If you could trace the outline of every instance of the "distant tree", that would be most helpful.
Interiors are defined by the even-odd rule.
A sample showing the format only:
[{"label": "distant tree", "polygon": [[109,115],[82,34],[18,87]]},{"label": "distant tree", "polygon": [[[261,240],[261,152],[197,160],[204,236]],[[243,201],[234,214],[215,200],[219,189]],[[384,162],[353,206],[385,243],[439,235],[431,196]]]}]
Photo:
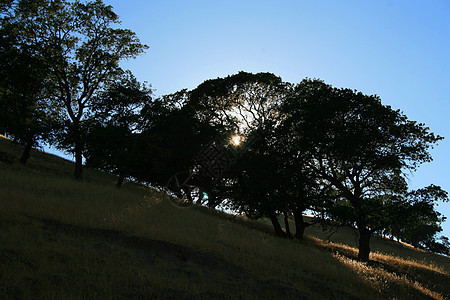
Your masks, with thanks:
[{"label": "distant tree", "polygon": [[[426,244],[426,249],[435,253],[442,254],[448,256],[450,256],[450,242],[449,238],[444,236],[440,236],[440,238],[436,239],[433,240]],[[440,240],[441,242],[438,241]]]},{"label": "distant tree", "polygon": [[399,200],[393,203],[389,210],[389,222],[391,226],[387,228],[386,232],[397,237],[397,238],[409,243],[418,248],[428,249],[432,251],[433,246],[436,242],[435,237],[437,233],[442,231],[441,223],[445,221],[445,217],[435,210],[435,206],[438,201],[448,202],[448,193],[438,186],[431,185],[424,188],[408,192],[404,197],[399,198]]},{"label": "distant tree", "polygon": [[369,243],[372,233],[383,228],[383,210],[391,196],[403,193],[407,187],[402,175],[405,170],[413,170],[421,163],[431,161],[431,156],[427,149],[442,138],[433,134],[424,125],[408,120],[405,115],[382,104],[378,96],[367,96],[349,89],[337,89],[318,80],[306,79],[296,86],[295,93],[284,105],[281,112],[290,122],[292,130],[297,137],[295,142],[299,148],[309,152],[312,159],[308,165],[319,178],[336,189],[337,193],[334,201],[341,209],[340,217],[356,225],[359,232],[359,251],[358,258],[363,261],[368,261],[370,252]]},{"label": "distant tree", "polygon": [[110,6],[103,4],[101,0],[90,1],[83,3],[77,0],[33,1],[19,0],[14,7],[14,17],[11,21],[19,24],[24,35],[23,44],[41,47],[39,53],[49,69],[50,80],[56,84],[53,94],[55,101],[53,107],[60,107],[64,109],[67,117],[64,130],[64,138],[59,145],[75,154],[75,178],[81,180],[82,176],[82,157],[84,146],[84,124],[85,118],[94,97],[104,86],[123,72],[119,66],[120,60],[128,58],[133,58],[142,52],[147,46],[141,44],[135,34],[129,30],[112,27],[118,24],[118,18]]}]

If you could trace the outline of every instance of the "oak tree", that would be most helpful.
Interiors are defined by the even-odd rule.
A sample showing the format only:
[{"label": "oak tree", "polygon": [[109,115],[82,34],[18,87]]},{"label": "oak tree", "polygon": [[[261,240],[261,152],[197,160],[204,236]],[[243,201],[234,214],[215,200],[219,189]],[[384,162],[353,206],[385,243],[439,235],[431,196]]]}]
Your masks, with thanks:
[{"label": "oak tree", "polygon": [[334,201],[342,208],[340,216],[357,226],[359,234],[359,251],[358,258],[363,261],[368,261],[370,252],[369,242],[372,233],[384,227],[382,220],[384,208],[390,197],[404,193],[406,189],[404,171],[414,170],[422,163],[431,161],[430,147],[442,138],[433,134],[425,125],[410,120],[399,111],[382,104],[378,96],[368,96],[352,90],[335,88],[319,80],[306,79],[296,86],[295,91],[282,108],[282,112],[290,122],[292,130],[297,137],[295,142],[298,148],[308,152],[312,159],[308,165],[315,172],[316,176],[336,189],[337,195]]},{"label": "oak tree", "polygon": [[105,90],[99,93],[92,99],[89,114],[89,118],[85,121],[87,127],[85,157],[86,157],[86,165],[113,173],[118,175],[117,187],[120,187],[125,177],[131,174],[138,146],[137,143],[137,133],[142,129],[141,114],[142,109],[150,104],[152,100],[151,96],[152,90],[144,84],[139,83],[134,76],[128,72],[108,85]]},{"label": "oak tree", "polygon": [[119,21],[111,6],[105,4],[100,0],[82,2],[78,0],[74,1],[63,0],[47,1],[43,0],[35,1],[18,0],[14,8],[14,17],[13,21],[20,25],[24,37],[22,43],[41,47],[39,53],[49,69],[50,80],[55,84],[53,91],[54,107],[60,107],[65,110],[66,118],[63,130],[64,139],[59,142],[60,146],[72,152],[75,157],[75,170],[74,175],[76,179],[82,179],[82,158],[84,147],[84,122],[94,96],[100,91],[112,80],[123,73],[119,65],[121,60],[135,57],[144,51],[147,46],[143,45],[131,30],[119,28]]},{"label": "oak tree", "polygon": [[21,25],[14,21],[14,15],[11,1],[8,5],[2,6],[0,22],[0,131],[5,132],[17,142],[25,146],[20,162],[25,164],[29,157],[32,147],[38,145],[40,141],[47,141],[54,129],[59,111],[50,107],[51,85],[48,75],[49,70],[40,54],[41,46],[23,44],[25,36],[21,29]]}]

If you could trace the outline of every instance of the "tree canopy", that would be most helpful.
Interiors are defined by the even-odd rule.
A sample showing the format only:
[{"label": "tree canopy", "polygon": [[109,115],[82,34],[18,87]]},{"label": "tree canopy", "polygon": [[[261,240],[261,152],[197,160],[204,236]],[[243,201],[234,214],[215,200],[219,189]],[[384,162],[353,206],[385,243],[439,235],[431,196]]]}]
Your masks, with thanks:
[{"label": "tree canopy", "polygon": [[[120,62],[143,53],[146,48],[132,31],[120,28],[118,17],[111,7],[98,0],[87,1],[67,0],[44,1],[12,0],[0,2],[0,129],[26,145],[22,161],[26,161],[32,146],[44,140],[75,155],[75,179],[82,179],[83,155],[88,166],[118,174],[118,187],[127,178],[144,182],[176,195],[186,194],[190,202],[204,203],[211,207],[225,206],[253,218],[267,217],[272,222],[276,234],[282,237],[292,237],[288,219],[295,220],[295,236],[301,239],[308,224],[303,221],[303,212],[311,210],[327,220],[357,228],[359,235],[359,260],[368,261],[370,252],[370,238],[376,233],[390,234],[419,247],[442,253],[448,253],[448,239],[443,236],[438,244],[436,237],[445,218],[434,208],[437,201],[448,201],[447,192],[433,185],[413,191],[409,190],[405,174],[432,160],[430,149],[443,138],[434,134],[424,124],[409,120],[402,112],[383,104],[379,97],[344,88],[337,88],[315,79],[306,79],[297,84],[292,84],[271,73],[239,73],[222,78],[206,80],[193,90],[184,90],[154,98],[150,87],[141,83],[128,71],[121,69]],[[170,181],[182,173],[186,184],[171,186]],[[239,139],[239,143],[231,144],[232,137]],[[284,230],[279,218],[284,217]]]},{"label": "tree canopy", "polygon": [[369,240],[372,233],[386,226],[383,222],[386,213],[385,209],[391,198],[406,193],[407,188],[404,172],[408,170],[414,170],[422,163],[431,161],[430,148],[442,138],[433,134],[422,124],[410,120],[401,112],[383,104],[378,96],[370,96],[348,89],[337,89],[318,80],[306,79],[296,86],[291,98],[286,101],[282,110],[290,127],[295,134],[298,147],[310,157],[309,166],[317,176],[335,189],[337,193],[333,205],[341,207],[338,217],[356,225],[360,234],[359,245],[359,259],[368,261],[370,252]]},{"label": "tree canopy", "polygon": [[64,108],[66,120],[62,124],[61,129],[64,133],[64,139],[60,142],[60,146],[74,153],[75,159],[75,178],[82,179],[82,156],[84,148],[83,127],[87,112],[95,95],[112,80],[124,72],[119,65],[120,60],[135,57],[146,49],[133,32],[127,29],[117,28],[119,21],[111,6],[106,5],[100,0],[83,2],[62,0],[52,1],[27,1],[23,0],[17,2],[12,6],[8,23],[15,25],[21,33],[20,47],[30,46],[36,48],[37,53],[42,59],[48,71],[46,77],[52,85],[51,90],[54,107]]},{"label": "tree canopy", "polygon": [[16,141],[25,145],[25,149],[20,161],[25,164],[30,155],[31,147],[38,145],[38,141],[47,141],[54,130],[54,126],[60,115],[60,110],[51,107],[49,100],[52,96],[50,90],[51,85],[47,75],[49,70],[39,53],[39,47],[22,43],[24,35],[20,30],[20,25],[11,21],[10,6],[5,4],[1,15],[0,40],[0,131],[8,133]]}]

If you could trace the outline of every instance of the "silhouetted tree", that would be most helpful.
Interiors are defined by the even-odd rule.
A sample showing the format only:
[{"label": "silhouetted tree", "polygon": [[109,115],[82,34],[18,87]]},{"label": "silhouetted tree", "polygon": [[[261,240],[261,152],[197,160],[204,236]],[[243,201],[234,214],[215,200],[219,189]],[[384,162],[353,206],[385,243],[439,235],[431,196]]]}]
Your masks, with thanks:
[{"label": "silhouetted tree", "polygon": [[171,178],[175,175],[181,172],[188,176],[195,166],[195,158],[205,145],[214,140],[221,134],[218,126],[214,126],[200,119],[197,114],[188,101],[188,92],[184,90],[163,97],[152,102],[144,108],[141,115],[142,121],[142,125],[141,130],[137,137],[139,149],[135,156],[138,162],[132,176],[151,183],[158,186],[166,186]]},{"label": "silhouetted tree", "polygon": [[286,87],[287,84],[278,77],[270,73],[260,73],[254,74],[241,71],[237,74],[222,78],[207,80],[190,92],[189,98],[190,104],[197,112],[200,119],[205,120],[213,124],[219,124],[242,135],[257,129],[261,130],[268,120],[274,117],[276,113],[276,104],[280,102],[285,97]]},{"label": "silhouetted tree", "polygon": [[[230,200],[230,206],[252,217],[258,217],[265,216],[271,219],[276,233],[281,236],[286,235],[282,230],[277,218],[278,214],[286,209],[285,198],[279,196],[281,189],[277,189],[279,185],[280,171],[277,154],[274,150],[274,129],[281,117],[277,114],[277,106],[286,96],[289,86],[278,77],[270,73],[261,73],[255,74],[241,72],[231,76],[205,81],[190,93],[190,100],[201,118],[207,119],[211,124],[219,124],[240,135],[244,142],[239,146],[241,150],[234,162],[233,168],[222,174],[225,178],[215,178],[216,188],[219,192],[222,199]],[[224,147],[223,151],[227,151],[228,147]],[[237,153],[230,153],[231,157]]]},{"label": "silhouetted tree", "polygon": [[272,223],[276,234],[281,237],[288,237],[288,233],[283,231],[278,219],[278,214],[286,209],[285,203],[282,202],[277,194],[282,185],[282,171],[277,160],[272,153],[267,152],[260,139],[258,142],[251,145],[243,145],[245,151],[235,164],[232,171],[228,174],[227,179],[230,185],[229,191],[226,195],[230,200],[230,205],[233,209],[246,214],[249,217],[255,219],[263,217],[269,218]]},{"label": "silhouetted tree", "polygon": [[112,11],[112,7],[104,4],[99,0],[85,2],[60,0],[52,1],[31,1],[21,0],[14,7],[14,17],[13,22],[20,24],[24,37],[22,43],[28,45],[41,47],[39,53],[49,69],[50,80],[55,83],[56,87],[53,91],[55,102],[53,107],[60,107],[64,109],[67,117],[64,130],[65,138],[59,145],[75,154],[75,178],[80,180],[82,176],[82,157],[84,146],[83,134],[85,117],[94,96],[113,79],[123,72],[119,66],[121,59],[132,58],[143,52],[146,46],[141,44],[135,34],[129,30],[112,27],[119,23],[117,15]]},{"label": "silhouetted tree", "polygon": [[368,261],[370,252],[369,243],[372,233],[383,228],[383,209],[388,196],[404,193],[406,186],[403,176],[404,170],[414,170],[419,164],[432,160],[428,148],[442,138],[433,134],[424,125],[408,120],[405,115],[382,104],[378,96],[369,96],[347,89],[337,89],[318,80],[306,79],[296,86],[295,94],[283,105],[282,113],[290,122],[292,131],[297,135],[297,147],[306,149],[313,158],[308,165],[325,183],[333,186],[338,192],[335,202],[345,213],[340,216],[355,224],[359,232],[359,251],[358,258],[363,261]]},{"label": "silhouetted tree", "polygon": [[[288,217],[294,215],[296,226],[296,237],[302,239],[304,230],[308,225],[303,219],[303,212],[310,207],[316,201],[318,185],[316,179],[303,161],[306,157],[292,142],[289,126],[283,126],[284,118],[279,112],[279,106],[291,91],[291,85],[283,81],[278,77],[270,73],[262,73],[254,74],[243,72],[230,76],[206,81],[191,92],[191,100],[196,106],[200,116],[204,115],[213,123],[219,123],[226,126],[242,135],[244,141],[238,148],[242,149],[239,154],[232,169],[224,175],[224,180],[216,180],[216,189],[221,193],[221,197],[228,200],[231,207],[255,218],[263,216],[270,218],[274,227],[276,234],[283,237],[290,237]],[[277,217],[281,212],[284,216],[286,232],[282,231]]]},{"label": "silhouetted tree", "polygon": [[[318,205],[321,198],[320,193],[320,186],[313,173],[308,170],[304,159],[292,145],[287,145],[288,137],[280,135],[283,131],[277,126],[273,126],[269,131],[269,126],[265,126],[265,133],[255,133],[259,138],[255,140],[250,137],[251,143],[242,145],[243,155],[239,157],[233,170],[225,177],[229,180],[230,190],[228,196],[231,200],[231,207],[254,218],[266,217],[270,219],[277,235],[281,237],[292,237],[289,224],[289,220],[292,215],[295,221],[295,237],[302,240],[305,230],[310,224],[304,221],[303,214],[306,210]],[[284,215],[284,222],[285,232],[282,231],[278,219],[279,214]],[[275,118],[273,125],[278,125]]]},{"label": "silhouetted tree", "polygon": [[438,186],[431,185],[427,187],[409,192],[402,197],[398,198],[397,201],[393,202],[389,208],[389,220],[390,225],[385,232],[413,245],[415,247],[432,250],[435,241],[435,237],[437,233],[442,231],[440,224],[447,219],[435,210],[435,206],[438,201],[448,202],[448,193]]},{"label": "silhouetted tree", "polygon": [[440,236],[438,239],[434,239],[430,241],[426,244],[426,249],[435,253],[437,253],[449,256],[450,254],[450,242],[449,238],[444,236]]},{"label": "silhouetted tree", "polygon": [[[312,224],[304,221],[303,215],[306,210],[310,210],[323,212],[326,206],[325,201],[328,197],[328,187],[322,183],[320,178],[310,166],[313,159],[309,150],[302,144],[298,143],[298,137],[296,132],[292,130],[292,119],[285,118],[285,114],[281,113],[273,136],[271,146],[271,151],[273,154],[273,159],[277,161],[279,171],[280,185],[277,189],[277,195],[287,211],[293,215],[295,223],[296,231],[295,237],[298,239],[303,239],[305,229]],[[282,101],[279,108],[281,110],[284,104]]]},{"label": "silhouetted tree", "polygon": [[113,82],[102,92],[92,99],[86,139],[86,147],[85,151],[86,165],[118,174],[119,178],[117,184],[120,187],[125,177],[130,175],[132,171],[136,153],[139,147],[137,143],[137,132],[142,128],[141,119],[141,113],[142,109],[151,103],[151,90],[137,81],[131,73],[125,73],[124,76]]},{"label": "silhouetted tree", "polygon": [[34,45],[22,44],[23,34],[20,30],[21,26],[13,21],[13,13],[11,9],[4,9],[1,20],[0,31],[0,131],[8,133],[15,141],[25,145],[24,151],[20,159],[21,163],[25,164],[29,157],[32,147],[38,145],[39,141],[47,140],[55,125],[59,110],[50,108],[51,85],[48,79],[48,68],[39,53],[39,48]]}]

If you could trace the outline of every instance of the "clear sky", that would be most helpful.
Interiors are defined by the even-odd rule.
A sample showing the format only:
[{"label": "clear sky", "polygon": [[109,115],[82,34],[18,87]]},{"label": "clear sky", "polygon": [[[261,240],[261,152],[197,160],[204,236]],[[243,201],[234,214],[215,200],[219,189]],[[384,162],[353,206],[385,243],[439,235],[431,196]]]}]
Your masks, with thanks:
[{"label": "clear sky", "polygon": [[[184,88],[192,89],[205,80],[234,74],[241,70],[249,72],[271,72],[292,83],[300,82],[304,77],[319,78],[334,86],[356,89],[366,94],[378,94],[383,103],[403,111],[410,119],[425,123],[433,132],[447,138],[432,151],[434,161],[423,166],[410,177],[410,188],[419,188],[435,183],[450,192],[450,162],[448,158],[450,145],[450,0],[376,0],[338,0],[323,1],[317,0],[205,0],[103,0],[112,6],[122,21],[122,26],[136,32],[141,41],[150,47],[145,54],[132,61],[124,62],[123,67],[130,69],[140,81],[147,81],[155,90],[156,95],[168,94]],[[438,209],[450,218],[450,204],[439,204]],[[444,234],[450,237],[450,222],[446,222]]]}]

